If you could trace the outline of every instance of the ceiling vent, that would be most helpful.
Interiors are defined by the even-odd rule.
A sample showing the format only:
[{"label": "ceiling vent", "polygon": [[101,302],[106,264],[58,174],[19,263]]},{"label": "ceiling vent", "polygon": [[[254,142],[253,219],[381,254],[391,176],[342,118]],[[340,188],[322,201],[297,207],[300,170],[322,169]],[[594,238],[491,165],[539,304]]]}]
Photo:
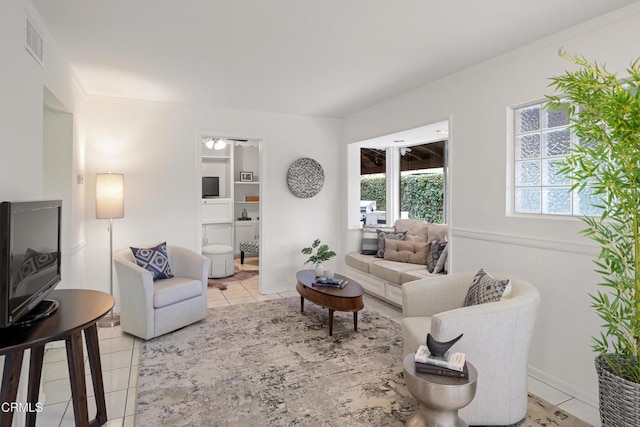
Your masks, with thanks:
[{"label": "ceiling vent", "polygon": [[25,48],[42,67],[43,65],[43,40],[42,36],[28,15],[26,18],[26,41]]}]

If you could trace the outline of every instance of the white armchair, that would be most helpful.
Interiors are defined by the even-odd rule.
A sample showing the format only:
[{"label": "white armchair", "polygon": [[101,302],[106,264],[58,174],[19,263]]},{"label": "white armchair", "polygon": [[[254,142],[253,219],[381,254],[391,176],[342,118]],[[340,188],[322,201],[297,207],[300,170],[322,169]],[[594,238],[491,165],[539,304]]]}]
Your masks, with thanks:
[{"label": "white armchair", "polygon": [[119,251],[114,256],[114,260],[120,292],[121,320],[122,329],[126,332],[146,340],[175,330],[205,318],[207,313],[207,290],[210,259],[188,249],[175,246],[167,246],[169,265],[175,277],[153,281],[151,272],[137,265],[130,249]]},{"label": "white armchair", "polygon": [[[402,330],[405,355],[416,351],[419,345],[425,343],[428,331],[439,341],[448,341],[463,333],[463,338],[454,345],[453,350],[464,352],[468,361],[478,370],[477,393],[471,404],[458,412],[469,425],[508,425],[517,423],[527,416],[527,356],[540,298],[538,290],[527,282],[511,277],[512,290],[509,298],[503,298],[498,302],[462,307],[468,289],[475,273],[455,273],[432,278],[428,278],[406,283],[402,286],[403,308]],[[503,275],[492,275],[499,280],[508,277]]]}]

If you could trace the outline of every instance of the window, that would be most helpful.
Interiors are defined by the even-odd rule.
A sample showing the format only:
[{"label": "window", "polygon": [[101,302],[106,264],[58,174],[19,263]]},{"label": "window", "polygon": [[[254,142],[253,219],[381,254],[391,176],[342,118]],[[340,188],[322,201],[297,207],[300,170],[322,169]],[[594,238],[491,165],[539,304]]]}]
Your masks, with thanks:
[{"label": "window", "polygon": [[400,189],[399,193],[400,201],[400,218],[420,219],[430,223],[444,223],[444,177],[443,173],[445,152],[445,141],[400,148]]},{"label": "window", "polygon": [[445,182],[444,177],[446,140],[403,147],[371,148],[360,148],[360,218],[364,225],[392,224],[398,218],[420,219],[433,223],[444,223],[444,208]]},{"label": "window", "polygon": [[561,161],[572,145],[577,142],[569,127],[570,122],[567,110],[557,111],[546,109],[544,102],[519,108],[514,110],[515,124],[514,213],[561,215],[598,215],[599,211],[591,206],[594,198],[588,188],[581,192],[570,191],[571,181],[558,173]]},{"label": "window", "polygon": [[366,148],[361,148],[360,173],[360,192],[361,196],[360,207],[361,220],[364,225],[377,225],[386,223],[386,191],[387,193],[386,178],[387,157],[386,149]]}]

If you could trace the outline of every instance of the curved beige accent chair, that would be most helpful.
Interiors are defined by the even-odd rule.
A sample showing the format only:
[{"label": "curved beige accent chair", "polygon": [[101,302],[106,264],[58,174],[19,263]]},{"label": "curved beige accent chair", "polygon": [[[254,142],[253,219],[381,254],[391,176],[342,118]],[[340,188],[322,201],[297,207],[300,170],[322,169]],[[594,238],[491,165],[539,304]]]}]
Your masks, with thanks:
[{"label": "curved beige accent chair", "polygon": [[527,357],[540,299],[539,291],[530,283],[503,275],[492,275],[497,279],[510,278],[512,287],[511,294],[508,298],[503,297],[501,301],[463,307],[464,299],[476,273],[456,273],[443,276],[423,279],[406,283],[402,287],[403,310],[402,329],[405,355],[416,351],[419,345],[425,343],[428,331],[439,341],[448,341],[463,333],[463,338],[453,346],[451,350],[465,353],[467,358],[478,370],[477,393],[472,403],[459,411],[460,417],[470,425],[508,425],[517,423],[527,416]]},{"label": "curved beige accent chair", "polygon": [[122,330],[145,340],[168,333],[205,318],[207,313],[207,291],[210,260],[202,255],[185,248],[174,246],[167,246],[167,253],[173,277],[154,281],[152,273],[136,264],[131,249],[116,252],[114,259],[120,293],[121,320]]}]

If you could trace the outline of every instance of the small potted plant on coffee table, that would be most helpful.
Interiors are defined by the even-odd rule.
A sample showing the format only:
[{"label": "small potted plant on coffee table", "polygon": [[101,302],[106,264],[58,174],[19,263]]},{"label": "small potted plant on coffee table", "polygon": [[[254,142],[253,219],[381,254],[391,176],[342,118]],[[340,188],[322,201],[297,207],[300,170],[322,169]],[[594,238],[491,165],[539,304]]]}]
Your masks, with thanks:
[{"label": "small potted plant on coffee table", "polygon": [[310,255],[310,257],[306,260],[304,264],[311,263],[315,264],[315,273],[316,277],[324,276],[324,269],[323,262],[328,260],[337,255],[335,252],[331,250],[327,244],[321,244],[320,239],[316,239],[310,247],[303,248],[301,252],[306,255]]}]

